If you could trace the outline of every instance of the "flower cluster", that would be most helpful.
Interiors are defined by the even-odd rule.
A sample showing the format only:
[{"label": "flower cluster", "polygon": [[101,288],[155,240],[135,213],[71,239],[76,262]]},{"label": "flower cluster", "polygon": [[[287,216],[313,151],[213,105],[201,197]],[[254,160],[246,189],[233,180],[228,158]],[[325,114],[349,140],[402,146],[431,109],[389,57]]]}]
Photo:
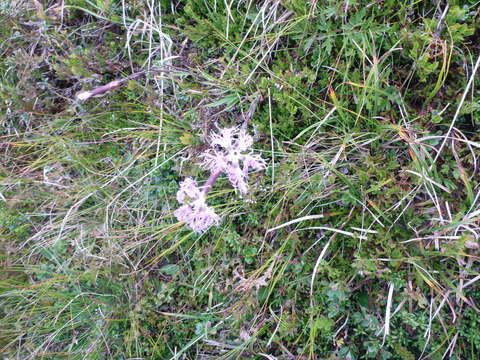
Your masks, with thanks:
[{"label": "flower cluster", "polygon": [[174,212],[174,214],[178,220],[186,222],[194,231],[199,233],[203,232],[213,225],[218,225],[220,222],[220,218],[206,203],[206,194],[201,190],[199,188],[195,180],[191,178],[186,178],[180,185],[180,189],[177,193],[177,200],[183,205]]},{"label": "flower cluster", "polygon": [[248,190],[248,182],[247,184],[248,172],[251,169],[260,170],[265,169],[266,165],[265,161],[259,155],[251,153],[250,148],[253,143],[253,138],[246,133],[245,129],[234,128],[229,128],[221,129],[218,134],[213,134],[210,138],[211,148],[203,154],[203,167],[213,172],[220,172],[226,174],[231,184],[242,194],[246,194]]},{"label": "flower cluster", "polygon": [[180,189],[177,193],[177,200],[183,205],[174,212],[178,220],[185,221],[190,228],[196,232],[200,233],[206,231],[209,227],[220,223],[220,217],[210,208],[206,205],[206,195],[219,175],[224,172],[232,185],[243,195],[247,193],[248,189],[248,172],[250,169],[261,170],[266,168],[266,162],[258,155],[251,153],[251,147],[253,143],[253,138],[246,133],[245,129],[235,127],[231,128],[220,129],[218,133],[211,135],[210,140],[211,148],[201,155],[203,161],[200,165],[210,171],[211,175],[202,189],[199,188],[195,180],[188,178],[183,181],[180,185]]}]

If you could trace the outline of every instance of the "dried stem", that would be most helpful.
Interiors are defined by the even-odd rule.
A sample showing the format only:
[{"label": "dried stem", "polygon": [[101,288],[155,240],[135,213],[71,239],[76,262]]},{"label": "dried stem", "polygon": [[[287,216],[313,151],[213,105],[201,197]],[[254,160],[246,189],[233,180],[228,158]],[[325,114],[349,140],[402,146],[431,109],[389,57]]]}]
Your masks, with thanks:
[{"label": "dried stem", "polygon": [[135,73],[125,78],[112,81],[107,84],[93,89],[89,91],[84,91],[77,93],[76,98],[78,100],[85,101],[92,97],[100,95],[117,88],[123,85],[129,81],[134,80],[147,75],[149,73],[159,73],[172,72],[172,70],[162,69],[152,69],[148,71],[143,71]]},{"label": "dried stem", "polygon": [[263,98],[260,92],[258,92],[253,95],[254,97],[246,114],[243,114],[237,118],[237,123],[239,123],[243,122],[242,127],[246,128],[250,120],[252,119],[258,105],[263,99]]}]

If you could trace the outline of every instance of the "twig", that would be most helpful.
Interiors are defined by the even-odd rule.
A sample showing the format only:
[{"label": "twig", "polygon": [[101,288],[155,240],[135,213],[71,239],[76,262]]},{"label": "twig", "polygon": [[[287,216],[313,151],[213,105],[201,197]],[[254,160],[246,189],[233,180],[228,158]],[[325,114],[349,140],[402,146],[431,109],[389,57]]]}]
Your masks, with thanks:
[{"label": "twig", "polygon": [[246,127],[250,121],[252,119],[258,105],[263,99],[263,98],[260,92],[258,92],[253,95],[254,97],[246,114],[241,114],[243,115],[243,120],[242,118],[241,120],[241,115],[237,120],[238,124],[239,123],[243,121],[243,127],[246,128]]},{"label": "twig", "polygon": [[84,101],[92,97],[100,95],[117,88],[123,85],[128,81],[142,77],[146,75],[148,71],[140,71],[142,72],[135,73],[125,78],[112,81],[107,84],[93,89],[89,91],[84,91],[77,93],[76,98],[77,100]]},{"label": "twig", "polygon": [[150,69],[152,70],[138,72],[131,75],[125,78],[112,81],[107,84],[93,89],[89,91],[83,91],[76,94],[76,99],[82,101],[87,100],[92,97],[101,95],[107,92],[115,89],[123,85],[129,81],[134,80],[147,75],[147,74],[152,72],[157,73],[172,72],[172,70],[162,69]]},{"label": "twig", "polygon": [[449,8],[449,4],[447,3],[438,21],[435,32],[435,36],[438,37],[439,37],[445,25],[444,22],[444,20],[448,12]]}]

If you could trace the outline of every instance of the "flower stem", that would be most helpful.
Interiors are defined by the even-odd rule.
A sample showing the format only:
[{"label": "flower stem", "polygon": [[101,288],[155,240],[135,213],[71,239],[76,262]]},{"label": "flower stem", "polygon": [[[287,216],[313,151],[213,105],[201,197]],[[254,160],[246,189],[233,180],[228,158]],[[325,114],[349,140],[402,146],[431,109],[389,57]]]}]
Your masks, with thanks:
[{"label": "flower stem", "polygon": [[205,195],[206,196],[211,189],[212,189],[213,185],[222,172],[218,170],[211,173],[211,174],[205,183],[202,191],[204,196]]}]

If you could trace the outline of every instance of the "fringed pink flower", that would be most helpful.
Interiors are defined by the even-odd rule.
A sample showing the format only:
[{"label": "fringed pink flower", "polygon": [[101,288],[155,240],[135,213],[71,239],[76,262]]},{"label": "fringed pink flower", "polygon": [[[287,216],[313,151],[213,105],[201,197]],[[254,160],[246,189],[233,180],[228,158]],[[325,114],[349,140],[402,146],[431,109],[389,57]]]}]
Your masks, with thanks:
[{"label": "fringed pink flower", "polygon": [[195,180],[191,178],[186,178],[180,185],[180,189],[177,193],[177,200],[183,205],[174,212],[174,214],[179,221],[184,221],[194,232],[201,233],[205,231],[213,225],[218,225],[220,222],[220,218],[211,208],[207,206],[204,192],[200,190]]},{"label": "fringed pink flower", "polygon": [[243,129],[234,127],[222,129],[216,134],[211,135],[210,142],[212,147],[203,154],[203,161],[202,166],[212,172],[219,171],[226,174],[231,184],[242,194],[246,194],[248,190],[248,172],[250,169],[261,170],[266,168],[266,162],[258,155],[252,154],[250,149],[253,144],[253,138]]},{"label": "fringed pink flower", "polygon": [[194,231],[198,233],[202,233],[212,226],[220,224],[220,217],[210,208],[206,205],[206,195],[213,185],[215,181],[221,173],[225,173],[231,184],[242,194],[248,193],[248,173],[250,169],[257,170],[261,170],[266,168],[266,162],[260,155],[251,153],[251,147],[253,144],[253,138],[243,129],[234,127],[222,129],[217,133],[210,136],[210,142],[211,148],[202,154],[203,161],[201,165],[212,173],[202,189],[199,188],[197,182],[191,178],[186,179],[180,183],[180,188],[176,195],[178,202],[183,205],[175,211],[174,214],[178,220],[183,221]]},{"label": "fringed pink flower", "polygon": [[177,193],[177,201],[180,203],[185,204],[185,198],[196,199],[200,197],[201,192],[197,185],[196,181],[191,178],[186,178],[180,185],[180,189]]}]

